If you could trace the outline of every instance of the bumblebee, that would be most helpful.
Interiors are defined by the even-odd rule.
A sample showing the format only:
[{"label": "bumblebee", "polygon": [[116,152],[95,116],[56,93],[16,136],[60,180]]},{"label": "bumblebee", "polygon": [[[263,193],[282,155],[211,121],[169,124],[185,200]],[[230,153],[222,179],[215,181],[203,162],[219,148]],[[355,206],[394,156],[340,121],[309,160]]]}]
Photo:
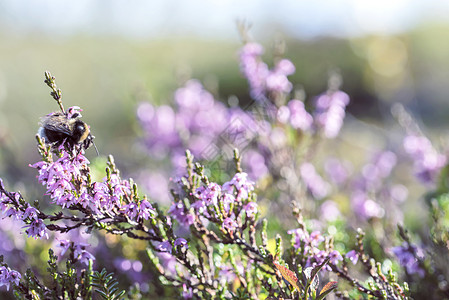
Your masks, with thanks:
[{"label": "bumblebee", "polygon": [[80,120],[81,115],[78,110],[78,107],[71,107],[65,112],[53,112],[41,118],[40,127],[37,134],[48,144],[53,144],[56,148],[65,142],[72,148],[78,145],[85,149],[89,148],[93,144],[98,155],[98,151],[93,141],[94,137],[91,133],[88,125],[84,122]]}]

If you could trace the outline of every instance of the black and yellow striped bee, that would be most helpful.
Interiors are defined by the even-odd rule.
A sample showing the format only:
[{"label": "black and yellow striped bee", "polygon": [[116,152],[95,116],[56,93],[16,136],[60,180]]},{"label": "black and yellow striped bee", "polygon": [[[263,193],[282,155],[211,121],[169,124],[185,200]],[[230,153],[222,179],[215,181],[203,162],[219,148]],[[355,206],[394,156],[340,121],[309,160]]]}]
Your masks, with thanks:
[{"label": "black and yellow striped bee", "polygon": [[37,134],[48,144],[52,144],[56,147],[65,142],[72,148],[79,145],[86,150],[93,143],[98,155],[98,151],[93,141],[94,137],[91,133],[88,125],[84,122],[80,120],[81,115],[78,110],[78,107],[73,107],[64,112],[53,112],[41,118],[40,127]]}]

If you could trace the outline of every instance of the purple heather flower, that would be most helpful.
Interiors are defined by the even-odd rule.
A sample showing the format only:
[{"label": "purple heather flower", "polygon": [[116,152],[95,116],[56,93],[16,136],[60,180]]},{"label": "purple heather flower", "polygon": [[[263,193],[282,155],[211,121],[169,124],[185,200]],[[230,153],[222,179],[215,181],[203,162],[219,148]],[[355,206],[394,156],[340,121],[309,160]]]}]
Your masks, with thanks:
[{"label": "purple heather flower", "polygon": [[222,189],[224,192],[229,193],[233,193],[233,188],[234,186],[237,191],[236,200],[240,201],[248,198],[249,197],[249,193],[254,190],[254,183],[248,179],[248,174],[243,172],[239,173],[236,173],[233,178],[229,181],[223,184]]},{"label": "purple heather flower", "polygon": [[359,257],[358,253],[354,250],[352,250],[348,252],[345,256],[347,258],[355,265],[357,262]]},{"label": "purple heather flower", "polygon": [[294,248],[296,249],[300,248],[302,243],[306,241],[305,240],[308,234],[302,229],[301,228],[297,228],[297,229],[288,230],[287,233],[293,235],[294,241]]},{"label": "purple heather flower", "polygon": [[22,219],[22,212],[20,209],[20,207],[12,206],[13,205],[9,206],[4,205],[4,209],[6,209],[2,212],[4,212],[5,217],[13,217],[17,220]]},{"label": "purple heather flower", "polygon": [[187,288],[187,286],[184,282],[183,287],[182,295],[183,299],[192,299],[193,297],[193,291],[191,287]]},{"label": "purple heather flower", "polygon": [[423,258],[423,251],[416,246],[412,245],[409,247],[405,241],[402,246],[393,247],[391,250],[397,257],[401,266],[405,267],[406,271],[410,274],[418,274],[421,278],[425,276],[425,272],[420,266],[418,261],[416,257]]},{"label": "purple heather flower", "polygon": [[28,224],[24,227],[27,228],[25,232],[27,233],[29,237],[40,238],[44,237],[47,238],[48,238],[47,228],[41,219],[35,219],[37,220],[33,220],[30,224]]},{"label": "purple heather flower", "polygon": [[81,112],[82,111],[84,111],[78,106],[71,106],[73,107],[69,107],[66,112],[67,114],[67,118],[70,119],[76,114],[76,116],[74,116],[78,118],[82,117]]},{"label": "purple heather flower", "polygon": [[244,206],[244,208],[248,217],[253,217],[258,212],[258,208],[257,203],[253,202],[249,202],[248,204]]},{"label": "purple heather flower", "polygon": [[[39,174],[38,179],[41,183],[47,187],[47,194],[49,194],[53,200],[53,202],[64,207],[69,207],[70,205],[78,203],[79,198],[76,198],[72,192],[75,188],[72,182],[74,180],[81,181],[81,189],[83,189],[86,183],[82,184],[88,179],[81,175],[81,170],[86,169],[89,162],[81,153],[72,159],[67,152],[61,148],[62,155],[56,162],[42,164],[38,163],[29,166],[38,169]],[[77,192],[83,192],[81,190]]]},{"label": "purple heather flower", "polygon": [[138,206],[136,203],[132,202],[130,203],[122,206],[122,210],[123,209],[125,215],[126,215],[132,219],[135,220],[138,214]]},{"label": "purple heather flower", "polygon": [[63,256],[69,248],[70,248],[71,244],[70,240],[68,240],[58,239],[58,244],[56,245],[62,249],[60,255],[61,256]]},{"label": "purple heather flower", "polygon": [[179,238],[174,241],[174,245],[175,247],[177,246],[186,247],[184,248],[188,249],[188,244],[187,240],[186,240],[183,238]]},{"label": "purple heather flower", "polygon": [[236,201],[235,197],[232,194],[226,193],[222,195],[221,201],[223,204],[224,210],[228,213],[230,212],[230,208],[231,204],[235,202]]},{"label": "purple heather flower", "polygon": [[150,218],[156,213],[155,209],[152,206],[146,199],[143,199],[140,203],[138,211],[138,219],[148,220]]},{"label": "purple heather flower", "polygon": [[222,228],[226,229],[231,232],[233,232],[238,226],[237,222],[233,219],[229,217],[223,220]]},{"label": "purple heather flower", "polygon": [[[182,202],[177,202],[179,203],[173,203],[168,212],[171,216],[175,218],[181,224],[185,226],[189,226],[193,224],[195,220],[195,216],[189,212],[186,212],[184,206]],[[198,201],[196,202],[204,207],[204,205],[202,201]],[[191,206],[197,209],[200,209],[197,207],[195,207],[195,203]]]},{"label": "purple heather flower", "polygon": [[77,258],[80,262],[86,265],[88,265],[90,260],[95,260],[95,258],[90,252],[86,251],[82,251],[78,257]]},{"label": "purple heather flower", "polygon": [[329,253],[330,260],[329,262],[335,265],[339,263],[338,262],[343,260],[343,258],[340,253],[336,250],[334,250]]},{"label": "purple heather flower", "polygon": [[89,246],[89,244],[83,243],[75,243],[74,241],[73,246],[74,249],[73,253],[75,258],[79,260],[81,261],[79,262],[86,264],[86,266],[89,262],[89,260],[95,260],[95,257],[89,252],[85,248]]},{"label": "purple heather flower", "polygon": [[216,205],[218,202],[218,197],[220,196],[221,192],[221,187],[217,184],[212,182],[206,187],[201,187],[196,190],[196,196],[204,202],[207,206],[212,205]]},{"label": "purple heather flower", "polygon": [[324,241],[325,239],[321,234],[319,231],[312,231],[314,232],[310,233],[308,243],[310,245],[313,247],[317,247],[320,243]]},{"label": "purple heather flower", "polygon": [[162,252],[164,252],[171,253],[172,251],[172,246],[170,242],[168,241],[164,241],[160,243],[156,246],[156,249]]},{"label": "purple heather flower", "polygon": [[18,272],[14,270],[12,270],[4,266],[0,266],[0,286],[6,286],[6,287],[8,291],[11,284],[18,285],[19,285],[20,280],[22,275]]}]

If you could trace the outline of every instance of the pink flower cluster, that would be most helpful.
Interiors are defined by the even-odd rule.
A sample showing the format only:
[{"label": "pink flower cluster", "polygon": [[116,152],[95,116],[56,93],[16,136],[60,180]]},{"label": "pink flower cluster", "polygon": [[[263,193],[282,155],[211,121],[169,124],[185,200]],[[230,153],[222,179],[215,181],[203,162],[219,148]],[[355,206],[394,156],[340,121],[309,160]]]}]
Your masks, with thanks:
[{"label": "pink flower cluster", "polygon": [[[232,179],[222,185],[213,182],[205,186],[198,187],[193,195],[195,200],[188,209],[181,201],[173,204],[168,212],[179,222],[185,226],[192,225],[198,216],[204,217],[212,221],[222,217],[223,221],[221,223],[222,228],[232,232],[238,227],[238,218],[243,210],[247,217],[254,217],[258,210],[256,203],[251,200],[251,193],[254,189],[254,183],[248,179],[248,174],[243,173],[236,173]],[[238,206],[239,210],[232,209]]]},{"label": "pink flower cluster", "polygon": [[[337,250],[324,251],[326,250],[320,250],[319,247],[325,240],[319,231],[314,231],[309,234],[308,231],[301,228],[297,228],[299,229],[289,230],[288,233],[293,235],[293,244],[294,248],[301,250],[303,254],[307,257],[307,265],[313,267],[322,263],[328,257],[330,258],[329,263],[336,265],[344,259]],[[330,266],[324,267],[329,271],[331,271]]]},{"label": "pink flower cluster", "polygon": [[313,118],[306,110],[303,102],[296,99],[291,99],[286,106],[281,106],[278,110],[277,117],[280,122],[285,124],[288,123],[292,126],[292,128],[304,131],[308,131],[311,130],[313,123]]},{"label": "pink flower cluster", "polygon": [[36,168],[39,173],[37,177],[39,182],[46,186],[47,190],[47,194],[51,197],[52,201],[64,208],[69,208],[78,205],[99,217],[111,217],[121,214],[127,215],[131,219],[136,221],[147,220],[156,212],[146,198],[139,200],[132,198],[131,188],[128,180],[123,180],[116,174],[111,174],[109,178],[104,178],[102,182],[95,182],[91,183],[88,179],[89,171],[88,167],[89,161],[80,153],[74,156],[61,147],[59,149],[61,155],[56,161],[52,162],[41,161],[30,166]]},{"label": "pink flower cluster", "polygon": [[4,188],[2,180],[0,178],[0,207],[3,214],[7,217],[12,217],[17,220],[20,220],[27,225],[24,225],[25,231],[29,237],[38,238],[48,238],[48,232],[43,220],[39,217],[38,210],[22,199],[20,194],[15,192],[8,193]]}]

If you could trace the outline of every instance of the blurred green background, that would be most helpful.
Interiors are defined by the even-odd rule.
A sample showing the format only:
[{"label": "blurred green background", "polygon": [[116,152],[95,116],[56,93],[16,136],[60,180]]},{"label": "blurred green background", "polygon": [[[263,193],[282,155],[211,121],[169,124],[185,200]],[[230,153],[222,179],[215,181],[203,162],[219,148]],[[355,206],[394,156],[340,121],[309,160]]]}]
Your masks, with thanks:
[{"label": "blurred green background", "polygon": [[[354,1],[332,2],[325,6],[320,0],[314,5],[303,2],[282,4],[267,0],[263,9],[254,0],[240,6],[233,1],[217,1],[207,5],[205,1],[193,1],[188,5],[175,1],[148,3],[137,1],[132,4],[122,4],[118,1],[103,3],[99,1],[71,3],[47,0],[40,4],[29,1],[0,1],[0,176],[11,183],[26,183],[34,180],[35,173],[27,166],[39,160],[34,139],[40,117],[59,108],[49,95],[50,89],[43,83],[44,71],[48,70],[56,77],[66,107],[77,105],[84,109],[83,120],[90,125],[101,155],[113,154],[125,176],[133,173],[145,158],[145,151],[138,144],[140,126],[134,117],[138,101],[149,101],[160,104],[172,102],[173,91],[188,78],[198,78],[223,102],[235,94],[242,104],[248,101],[247,84],[239,72],[238,53],[241,42],[235,22],[236,18],[244,18],[253,24],[252,37],[267,47],[266,60],[271,62],[274,45],[285,42],[285,56],[293,61],[297,68],[290,81],[304,88],[309,98],[326,90],[328,71],[337,69],[341,72],[344,82],[342,89],[351,96],[347,125],[350,129],[352,117],[378,128],[387,128],[391,125],[390,106],[393,102],[402,102],[427,126],[437,129],[446,124],[449,107],[446,97],[449,93],[449,27],[446,17],[447,5],[441,7],[431,0],[423,9],[415,0],[403,5],[379,2],[377,8],[367,12]],[[96,159],[94,151],[90,149],[88,155],[92,160]],[[395,18],[402,24],[390,23]],[[277,5],[277,14],[271,9]],[[357,130],[363,130],[355,122]],[[372,18],[364,17],[368,12]]]}]

